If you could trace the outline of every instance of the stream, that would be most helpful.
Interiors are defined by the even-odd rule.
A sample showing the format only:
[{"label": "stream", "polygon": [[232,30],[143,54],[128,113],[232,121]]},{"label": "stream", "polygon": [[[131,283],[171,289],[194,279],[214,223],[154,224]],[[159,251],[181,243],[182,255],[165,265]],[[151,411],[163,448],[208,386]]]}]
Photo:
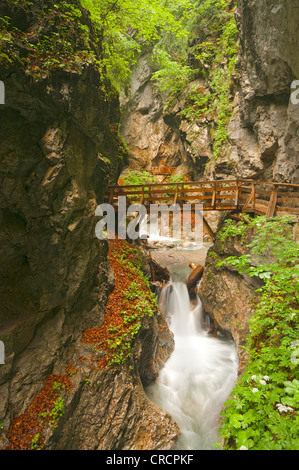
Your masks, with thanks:
[{"label": "stream", "polygon": [[209,324],[203,310],[199,297],[191,302],[185,281],[190,271],[188,265],[170,265],[171,280],[164,288],[159,297],[159,305],[165,316],[170,329],[174,333],[175,348],[170,358],[166,363],[155,383],[146,388],[146,392],[150,400],[173,417],[180,428],[181,434],[176,444],[175,450],[216,450],[215,444],[220,442],[219,431],[221,409],[231,392],[237,379],[238,359],[236,348],[233,341],[221,335],[214,337],[208,334]]}]

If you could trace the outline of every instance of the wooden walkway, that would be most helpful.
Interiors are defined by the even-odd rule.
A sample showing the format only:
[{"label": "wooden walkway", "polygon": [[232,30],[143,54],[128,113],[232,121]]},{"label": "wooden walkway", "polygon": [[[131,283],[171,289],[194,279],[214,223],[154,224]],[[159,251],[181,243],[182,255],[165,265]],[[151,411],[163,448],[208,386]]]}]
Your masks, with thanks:
[{"label": "wooden walkway", "polygon": [[126,196],[126,204],[128,208],[132,204],[143,204],[150,212],[150,205],[155,204],[178,204],[181,206],[184,204],[190,204],[191,210],[195,210],[195,204],[203,204],[203,211],[228,211],[252,213],[269,217],[277,215],[293,215],[298,223],[299,219],[299,184],[278,183],[266,182],[251,180],[227,180],[221,181],[174,183],[168,183],[126,186],[119,186],[109,187],[105,196],[105,202],[112,204],[117,212],[118,205],[118,196]]}]

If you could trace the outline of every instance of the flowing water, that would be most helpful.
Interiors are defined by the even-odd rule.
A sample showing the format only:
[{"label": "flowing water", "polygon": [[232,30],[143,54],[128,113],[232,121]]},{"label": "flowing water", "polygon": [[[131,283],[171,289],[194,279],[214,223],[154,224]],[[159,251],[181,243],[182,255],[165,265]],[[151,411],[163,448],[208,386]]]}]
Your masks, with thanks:
[{"label": "flowing water", "polygon": [[234,343],[225,337],[212,337],[208,334],[204,319],[201,303],[199,297],[195,304],[191,305],[188,291],[185,283],[177,279],[185,275],[184,269],[180,272],[175,272],[173,278],[178,278],[170,282],[163,290],[160,296],[160,306],[174,335],[175,343],[174,352],[163,368],[156,383],[149,386],[146,392],[151,401],[167,412],[175,419],[181,430],[181,435],[176,445],[176,450],[210,450],[215,449],[214,444],[220,441],[218,432],[220,411],[222,407],[232,390],[237,377],[238,359]]}]

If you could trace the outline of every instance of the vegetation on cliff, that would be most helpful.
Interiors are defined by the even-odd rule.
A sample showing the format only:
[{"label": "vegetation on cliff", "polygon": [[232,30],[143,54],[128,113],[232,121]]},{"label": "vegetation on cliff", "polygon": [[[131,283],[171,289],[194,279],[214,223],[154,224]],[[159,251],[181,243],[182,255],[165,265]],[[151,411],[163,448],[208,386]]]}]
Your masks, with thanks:
[{"label": "vegetation on cliff", "polygon": [[47,379],[42,389],[35,397],[31,404],[25,412],[14,417],[12,421],[6,437],[8,438],[9,444],[6,450],[41,450],[44,445],[44,434],[47,426],[57,427],[59,420],[63,414],[65,395],[71,392],[72,383],[70,377],[74,370],[70,364],[67,367],[67,374],[63,375],[62,374],[50,375]]},{"label": "vegetation on cliff", "polygon": [[[227,141],[227,126],[233,111],[233,92],[238,50],[238,32],[235,19],[235,1],[220,0],[177,0],[171,3],[167,2],[140,0],[137,4],[131,0],[107,0],[103,1],[82,0],[82,4],[90,11],[95,28],[102,39],[103,53],[100,66],[104,67],[113,83],[118,89],[126,88],[134,64],[143,48],[151,48],[153,65],[155,70],[152,80],[165,99],[165,109],[169,109],[187,88],[184,108],[181,112],[181,118],[191,122],[200,124],[204,121],[211,135],[214,159],[229,152]],[[198,78],[202,78],[206,81],[208,93],[203,93],[197,83],[192,83]]]},{"label": "vegetation on cliff", "polygon": [[[160,183],[160,182],[156,175],[154,175],[147,171],[130,170],[129,172],[122,174],[121,179],[121,183],[124,185],[134,185],[155,184]],[[178,183],[183,182],[184,178],[183,176],[169,175],[167,179],[167,183]]]},{"label": "vegetation on cliff", "polygon": [[28,75],[37,79],[48,76],[52,71],[61,70],[76,73],[81,71],[89,63],[98,63],[101,40],[86,11],[82,9],[79,1],[75,0],[67,2],[56,2],[52,0],[43,3],[37,6],[35,1],[28,2],[23,0],[19,1],[10,1],[4,0],[1,5],[0,32],[0,46],[1,50],[0,61],[2,67],[9,68],[15,64]]},{"label": "vegetation on cliff", "polygon": [[264,281],[263,287],[259,290],[261,297],[250,320],[250,332],[247,350],[249,358],[245,373],[241,376],[223,413],[222,435],[226,442],[225,449],[280,450],[298,450],[298,409],[299,387],[298,375],[299,295],[298,273],[299,245],[293,240],[291,217],[276,217],[269,219],[258,217],[241,223],[237,227],[232,220],[228,220],[220,235],[222,241],[231,236],[244,238],[245,234],[253,230],[252,242],[247,246],[250,250],[250,254],[237,257],[230,257],[221,262],[218,266],[233,266],[241,273],[258,277]]},{"label": "vegetation on cliff", "polygon": [[[6,437],[8,443],[7,450],[38,450],[46,448],[45,443],[46,436],[61,425],[60,420],[69,408],[73,392],[74,382],[81,375],[84,380],[84,390],[89,391],[93,385],[88,372],[96,371],[106,374],[108,370],[115,369],[126,364],[130,372],[134,367],[136,359],[132,357],[136,336],[141,328],[145,318],[154,316],[158,309],[155,295],[151,291],[149,281],[144,273],[144,258],[138,247],[134,247],[124,240],[110,240],[108,256],[115,279],[115,287],[109,298],[105,314],[105,322],[100,326],[86,329],[82,336],[82,344],[88,346],[89,355],[77,357],[77,361],[65,364],[65,374],[53,374],[49,375],[40,391],[34,398],[29,407],[22,413],[14,417],[7,432]],[[3,431],[0,427],[0,438]]]},{"label": "vegetation on cliff", "polygon": [[[215,160],[220,156],[228,155],[229,149],[227,127],[233,112],[234,84],[237,75],[236,66],[239,48],[238,41],[238,31],[235,18],[235,6],[236,2],[223,0],[193,0],[188,13],[182,20],[188,39],[188,44],[184,44],[180,39],[180,47],[176,39],[176,47],[169,48],[169,34],[164,34],[154,50],[154,58],[158,71],[153,75],[153,80],[164,95],[166,110],[170,110],[181,96],[184,95],[184,106],[179,113],[180,117],[191,123],[207,127],[210,133],[213,153]],[[207,85],[205,91],[195,79],[203,79]]]},{"label": "vegetation on cliff", "polygon": [[109,77],[117,88],[125,87],[128,83],[128,79],[138,55],[143,47],[152,47],[160,38],[164,31],[171,31],[172,37],[182,37],[185,33],[181,28],[181,23],[173,11],[178,11],[184,16],[185,10],[190,4],[189,0],[175,0],[170,7],[167,1],[163,2],[159,0],[140,0],[137,2],[133,0],[81,0],[82,5],[89,10],[93,21],[103,42],[103,56],[101,65],[105,67]]},{"label": "vegetation on cliff", "polygon": [[[178,112],[181,118],[207,127],[211,136],[213,152],[215,159],[229,151],[227,143],[227,126],[233,112],[233,92],[238,50],[238,33],[234,15],[235,1],[217,0],[176,0],[170,3],[157,0],[139,0],[138,4],[132,0],[70,0],[65,2],[49,1],[2,0],[0,8],[0,67],[9,76],[21,71],[30,84],[46,79],[57,73],[80,74],[91,65],[98,72],[96,85],[102,90],[103,99],[117,97],[111,82],[119,89],[126,86],[135,59],[144,47],[153,47],[153,62],[156,68],[153,81],[165,99],[165,108],[169,110],[184,91],[185,107]],[[249,358],[246,371],[240,378],[223,413],[222,432],[226,449],[298,449],[298,396],[299,392],[297,347],[299,325],[298,246],[292,239],[290,219],[284,218],[257,218],[238,225],[228,221],[220,236],[223,240],[229,236],[244,236],[249,229],[254,231],[253,241],[248,246],[252,254],[225,260],[222,265],[231,265],[241,273],[258,277],[264,281],[259,302],[251,319],[247,350]],[[126,242],[112,241],[108,257],[115,276],[115,288],[109,299],[104,322],[101,326],[85,329],[82,340],[97,356],[95,367],[105,370],[124,365],[130,360],[135,339],[140,329],[143,317],[151,317],[157,309],[156,299],[142,270],[141,254]],[[7,435],[10,449],[34,449],[43,447],[45,425],[56,426],[63,413],[65,395],[72,390],[70,377],[75,371],[66,366],[67,375],[50,375],[25,412],[14,416]],[[75,224],[54,226],[53,239],[62,233],[60,241],[77,229],[77,218]],[[29,270],[36,259],[28,255],[28,246],[24,246],[19,241],[14,246],[7,244],[10,250],[23,248],[22,261]],[[101,132],[107,131],[105,138],[119,141],[120,158],[125,154],[125,146],[121,144],[117,124],[108,131],[108,124]],[[43,176],[35,183],[31,180],[19,186],[18,204],[25,192],[41,184]],[[131,173],[125,183],[149,181],[152,175]],[[53,290],[64,280],[70,285],[66,272],[76,271],[77,266],[65,263],[61,268],[65,277],[54,285]],[[49,307],[45,280],[44,309],[55,315],[63,302],[59,298],[54,310]],[[54,205],[57,214],[70,213],[70,207]],[[34,146],[39,147],[43,135],[39,128]],[[32,275],[30,282],[38,290],[37,276]],[[205,91],[196,82],[197,78],[206,81]],[[69,248],[75,247],[73,258],[79,257],[75,242]],[[36,179],[35,163],[29,173]],[[7,398],[7,423],[10,419],[9,402]],[[16,107],[16,115],[22,115],[23,107]],[[41,224],[33,227],[40,236]],[[29,210],[28,220],[37,219]],[[38,164],[45,156],[37,153]],[[63,179],[58,184],[64,188],[67,181]],[[14,186],[16,181],[12,178],[8,185]],[[49,261],[44,270],[49,275]],[[17,167],[16,172],[23,176],[21,169]],[[46,177],[44,183],[47,188],[49,181]],[[61,114],[69,112],[65,106]],[[53,107],[56,118],[58,108]],[[95,125],[96,135],[101,133]],[[57,271],[57,265],[50,274]],[[47,82],[49,90],[52,84]]]},{"label": "vegetation on cliff", "polygon": [[104,324],[98,328],[90,328],[84,332],[82,342],[91,344],[93,348],[101,353],[102,357],[98,360],[98,364],[101,368],[110,367],[115,367],[126,363],[130,358],[135,337],[141,327],[141,323],[144,316],[152,317],[157,310],[157,299],[151,291],[149,281],[143,273],[143,260],[141,252],[137,248],[132,246],[125,240],[110,240],[108,257],[115,277],[115,288],[110,296],[106,310]]},{"label": "vegetation on cliff", "polygon": [[16,62],[28,75],[38,79],[48,76],[52,71],[62,70],[77,74],[90,64],[94,64],[102,74],[103,88],[106,75],[115,88],[119,90],[126,87],[134,64],[143,47],[152,48],[152,57],[156,70],[153,80],[165,98],[165,107],[171,106],[189,83],[202,76],[207,82],[209,93],[203,93],[196,83],[188,90],[182,115],[184,119],[200,122],[205,118],[212,137],[213,152],[216,159],[224,148],[227,148],[227,125],[233,110],[232,101],[232,87],[238,49],[237,40],[238,33],[234,16],[234,2],[223,0],[178,0],[170,3],[157,1],[139,0],[138,4],[132,0],[106,0],[102,1],[82,0],[71,0],[63,2],[50,1],[43,3],[36,8],[35,1],[27,2],[23,0],[9,2],[5,0],[1,6],[0,31],[0,63],[2,67],[9,68]]}]

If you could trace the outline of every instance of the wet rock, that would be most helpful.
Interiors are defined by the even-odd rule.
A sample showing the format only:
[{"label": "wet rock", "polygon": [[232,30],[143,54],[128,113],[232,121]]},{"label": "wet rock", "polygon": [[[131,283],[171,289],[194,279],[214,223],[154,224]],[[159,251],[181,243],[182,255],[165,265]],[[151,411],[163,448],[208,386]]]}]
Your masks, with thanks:
[{"label": "wet rock", "polygon": [[[54,450],[64,449],[73,450],[170,450],[181,433],[173,418],[150,402],[142,388],[156,379],[160,370],[172,352],[174,347],[173,335],[169,330],[162,314],[158,311],[155,316],[151,318],[147,317],[143,319],[142,327],[136,340],[132,357],[126,366],[105,371],[91,365],[88,359],[81,361],[78,370],[72,379],[72,393],[66,396],[63,415],[59,421],[59,426],[54,430],[48,432],[45,445],[47,449]],[[77,353],[85,356],[91,352],[80,345]]]},{"label": "wet rock", "polygon": [[[86,329],[103,325],[107,300],[114,286],[114,277],[107,260],[108,244],[95,237],[95,207],[102,202],[108,182],[115,182],[124,163],[119,158],[120,143],[111,126],[119,120],[119,102],[112,89],[109,100],[100,87],[102,78],[96,67],[88,66],[80,73],[58,72],[34,82],[20,69],[6,70],[1,77],[6,84],[6,105],[0,109],[1,119],[1,179],[0,200],[1,302],[0,337],[5,345],[5,364],[0,366],[0,422],[4,424],[0,447],[5,448],[10,444],[5,436],[14,418],[25,413],[43,387],[50,374],[65,374],[68,364],[77,365],[71,377],[73,393],[65,393],[63,413],[58,426],[47,425],[44,449],[170,449],[180,431],[173,419],[150,403],[143,390],[142,379],[145,383],[156,379],[159,369],[172,351],[174,341],[160,312],[140,329],[140,339],[136,340],[133,360],[127,368],[106,372],[92,362],[90,358],[98,359],[96,352],[81,343],[82,334]],[[38,9],[35,0],[30,21],[36,20],[35,14]],[[144,273],[150,269],[144,262]],[[27,429],[34,436],[36,429]]]},{"label": "wet rock", "polygon": [[151,278],[155,281],[165,282],[170,280],[170,274],[167,268],[163,267],[156,262],[155,260],[150,257],[149,262],[151,270]]},{"label": "wet rock", "polygon": [[249,333],[249,325],[248,321],[254,311],[254,307],[259,297],[258,293],[254,292],[262,285],[260,280],[246,275],[241,275],[232,267],[227,266],[219,267],[216,265],[228,256],[239,256],[247,253],[245,247],[237,237],[234,239],[229,237],[223,244],[218,238],[213,246],[208,252],[203,277],[199,287],[199,295],[204,309],[210,316],[213,320],[215,329],[233,338],[237,346],[240,362],[240,371],[243,370],[246,359],[246,353],[243,348],[246,346],[246,340]]},{"label": "wet rock", "polygon": [[132,168],[142,170],[151,170],[152,167],[164,166],[171,167],[183,168],[183,175],[190,170],[187,154],[181,136],[181,132],[175,115],[163,115],[163,102],[160,95],[155,92],[151,80],[153,73],[153,69],[151,65],[151,52],[144,52],[140,57],[132,72],[130,84],[130,91],[126,96],[125,92],[121,94],[121,105],[123,109],[121,124],[121,132],[129,148],[130,158],[130,163]]},{"label": "wet rock", "polygon": [[240,43],[241,47],[238,67],[240,72],[239,89],[236,99],[235,106],[236,112],[230,124],[230,142],[232,146],[232,158],[235,163],[233,174],[243,177],[258,177],[270,180],[297,183],[299,179],[299,162],[294,150],[298,147],[298,133],[293,131],[299,127],[299,111],[298,106],[293,104],[291,98],[291,84],[299,73],[299,65],[296,47],[299,36],[299,32],[297,26],[299,18],[299,10],[292,0],[281,1],[277,0],[275,4],[265,1],[243,0],[238,3],[237,20],[240,31]]}]

